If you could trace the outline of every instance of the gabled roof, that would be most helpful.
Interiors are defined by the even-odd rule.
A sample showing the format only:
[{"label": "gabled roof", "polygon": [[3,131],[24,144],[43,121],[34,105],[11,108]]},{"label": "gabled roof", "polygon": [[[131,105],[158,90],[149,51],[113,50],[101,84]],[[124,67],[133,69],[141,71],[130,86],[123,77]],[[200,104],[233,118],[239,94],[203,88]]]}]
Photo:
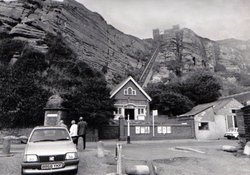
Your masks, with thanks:
[{"label": "gabled roof", "polygon": [[116,94],[130,81],[132,81],[139,90],[146,96],[149,101],[152,101],[151,97],[147,94],[137,82],[130,76],[129,77],[116,86],[111,92],[110,95],[111,93],[110,98],[111,98]]},{"label": "gabled roof", "polygon": [[230,98],[227,99],[217,100],[217,101],[209,103],[201,104],[196,106],[190,111],[184,114],[177,116],[180,117],[189,116],[193,116],[198,114],[206,110],[207,109],[212,107],[215,114],[220,110],[218,109],[220,109],[230,102],[231,101],[236,99]]},{"label": "gabled roof", "polygon": [[237,100],[238,101],[243,104],[244,103],[245,103],[250,100],[250,91],[248,91],[240,93],[227,96],[222,97],[219,99],[224,99],[233,98]]}]

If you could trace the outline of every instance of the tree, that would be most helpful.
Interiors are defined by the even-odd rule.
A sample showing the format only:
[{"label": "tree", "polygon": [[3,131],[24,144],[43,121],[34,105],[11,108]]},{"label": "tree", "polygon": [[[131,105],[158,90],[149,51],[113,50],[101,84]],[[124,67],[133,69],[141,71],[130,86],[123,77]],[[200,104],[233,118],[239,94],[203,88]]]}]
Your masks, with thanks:
[{"label": "tree", "polygon": [[182,94],[186,96],[197,105],[198,104],[206,103],[214,101],[218,99],[221,94],[220,95],[221,84],[220,82],[211,72],[207,71],[195,71],[197,72],[193,72],[183,83],[183,85]]},{"label": "tree", "polygon": [[29,47],[25,46],[21,53],[22,53],[16,62],[12,66],[7,66],[9,59],[4,62],[4,64],[0,64],[0,126],[11,127],[23,127],[41,125],[44,119],[44,113],[43,109],[46,105],[47,100],[51,95],[58,94],[65,99],[64,105],[70,110],[68,121],[72,119],[77,120],[79,116],[84,116],[90,126],[98,128],[97,127],[109,121],[109,119],[113,117],[114,105],[114,101],[109,98],[110,94],[110,89],[107,88],[107,84],[103,75],[99,72],[90,68],[87,64],[82,61],[76,59],[75,55],[72,51],[63,41],[60,35],[56,36],[48,35],[46,39],[50,48],[46,54],[40,53]]},{"label": "tree", "polygon": [[[21,41],[11,39],[9,35],[6,34],[1,37],[3,37],[2,40],[0,36],[0,63],[5,64],[3,65],[8,65],[11,59],[15,53],[21,53],[25,45],[25,43]],[[2,33],[0,34],[2,35]]]},{"label": "tree", "polygon": [[6,73],[1,75],[0,83],[1,85],[0,90],[1,94],[1,98],[0,102],[1,106],[0,116],[1,120],[1,125],[7,127],[25,127],[39,125],[43,122],[44,114],[43,109],[46,103],[49,96],[49,93],[40,86],[39,87],[39,82],[40,78],[37,73],[39,69],[43,70],[46,66],[43,68],[42,64],[44,60],[44,55],[30,50],[25,50],[23,55],[21,56],[13,67],[9,68],[5,67],[4,69]]},{"label": "tree", "polygon": [[114,100],[113,100],[109,98],[110,94],[110,90],[107,87],[106,81],[102,78],[98,78],[95,77],[91,78],[85,78],[81,85],[78,86],[73,93],[65,95],[64,98],[66,101],[64,102],[64,106],[69,109],[70,109],[70,112],[68,120],[77,119],[81,116],[83,116],[90,126],[97,128],[102,125],[108,123],[109,119],[113,118],[113,111],[115,110],[114,105]]},{"label": "tree", "polygon": [[158,108],[161,112],[170,116],[174,116],[185,113],[186,112],[192,109],[193,105],[194,106],[192,101],[187,97],[181,94],[173,92],[169,91],[171,92],[165,92],[161,94],[160,101]]},{"label": "tree", "polygon": [[114,105],[114,101],[109,98],[110,94],[110,90],[107,88],[107,84],[104,77],[102,73],[92,69],[85,63],[82,61],[76,60],[76,56],[71,49],[66,46],[62,40],[60,33],[57,37],[49,35],[48,34],[47,39],[50,47],[48,52],[46,58],[49,63],[49,67],[47,70],[47,75],[43,78],[45,78],[45,84],[54,92],[59,93],[60,96],[63,97],[64,101],[63,105],[70,111],[65,122],[69,124],[72,119],[77,120],[81,115],[88,122],[89,126],[97,128],[101,125],[107,123],[111,117],[113,118]]},{"label": "tree", "polygon": [[199,104],[211,102],[217,100],[220,94],[221,85],[219,81],[211,72],[205,71],[196,71],[191,74],[186,80],[178,80],[171,82],[167,84],[160,83],[152,85],[152,84],[148,86],[146,90],[148,94],[152,97],[152,101],[150,105],[151,109],[158,109],[160,114],[170,115],[168,116],[174,115],[173,116],[181,114],[187,112],[192,109],[193,106]]},{"label": "tree", "polygon": [[148,93],[152,98],[153,99],[150,105],[151,110],[152,109],[157,109],[159,112],[159,114],[164,114],[170,116],[175,116],[184,113],[188,111],[192,108],[194,104],[193,103],[189,98],[185,96],[180,93],[180,84],[178,83],[174,83],[166,85],[160,83],[156,85],[150,85],[146,90]]}]

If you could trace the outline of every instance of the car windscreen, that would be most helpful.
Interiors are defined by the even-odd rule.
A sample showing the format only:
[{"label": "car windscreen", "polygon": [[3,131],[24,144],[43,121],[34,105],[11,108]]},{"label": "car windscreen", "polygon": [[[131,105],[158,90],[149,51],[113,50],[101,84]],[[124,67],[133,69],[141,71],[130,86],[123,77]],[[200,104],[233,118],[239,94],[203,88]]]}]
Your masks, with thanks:
[{"label": "car windscreen", "polygon": [[31,136],[30,138],[30,142],[34,142],[51,141],[57,141],[70,140],[70,137],[68,133],[65,129],[55,128],[57,129],[38,129],[34,130],[34,131]]}]

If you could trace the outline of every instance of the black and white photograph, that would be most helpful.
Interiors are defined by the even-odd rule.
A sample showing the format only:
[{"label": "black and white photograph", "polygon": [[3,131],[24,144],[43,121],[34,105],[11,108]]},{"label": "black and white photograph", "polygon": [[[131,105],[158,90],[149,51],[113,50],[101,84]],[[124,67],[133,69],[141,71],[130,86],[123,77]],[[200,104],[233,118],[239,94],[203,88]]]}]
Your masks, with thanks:
[{"label": "black and white photograph", "polygon": [[36,174],[79,175],[250,175],[250,0],[244,0],[0,0],[0,175],[32,175]]}]

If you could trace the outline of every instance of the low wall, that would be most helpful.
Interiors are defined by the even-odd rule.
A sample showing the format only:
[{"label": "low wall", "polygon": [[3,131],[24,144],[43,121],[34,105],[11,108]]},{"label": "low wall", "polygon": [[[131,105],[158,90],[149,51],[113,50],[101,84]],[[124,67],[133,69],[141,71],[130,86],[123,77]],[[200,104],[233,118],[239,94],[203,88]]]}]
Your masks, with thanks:
[{"label": "low wall", "polygon": [[118,139],[119,137],[119,125],[114,125],[112,126],[104,126],[99,129],[99,139]]},{"label": "low wall", "polygon": [[[143,140],[170,139],[189,139],[194,138],[193,134],[192,133],[192,129],[191,125],[187,125],[169,124],[162,124],[160,125],[155,125],[154,128],[154,137],[153,134],[153,126],[151,125],[134,125],[130,126],[130,136],[131,140]],[[126,137],[127,135],[127,131],[128,129],[126,124],[124,128],[125,132],[124,131]]]},{"label": "low wall", "polygon": [[[15,137],[25,136],[29,137],[30,134],[33,128],[5,128],[1,130],[0,131],[0,142],[1,144],[3,142],[3,138],[6,136],[17,136]],[[20,143],[20,140],[12,140],[12,143]]]},{"label": "low wall", "polygon": [[[141,124],[139,123],[137,124],[134,123],[130,125],[130,136],[131,140],[154,140],[159,139],[157,140],[164,139],[189,139],[194,138],[194,134],[192,125],[190,124],[156,124],[154,127],[154,137],[153,134],[153,128],[152,124]],[[126,124],[119,126],[120,125],[110,126],[103,126],[99,131],[99,135],[100,139],[113,139],[126,140],[127,136],[128,129],[127,124]]]}]

